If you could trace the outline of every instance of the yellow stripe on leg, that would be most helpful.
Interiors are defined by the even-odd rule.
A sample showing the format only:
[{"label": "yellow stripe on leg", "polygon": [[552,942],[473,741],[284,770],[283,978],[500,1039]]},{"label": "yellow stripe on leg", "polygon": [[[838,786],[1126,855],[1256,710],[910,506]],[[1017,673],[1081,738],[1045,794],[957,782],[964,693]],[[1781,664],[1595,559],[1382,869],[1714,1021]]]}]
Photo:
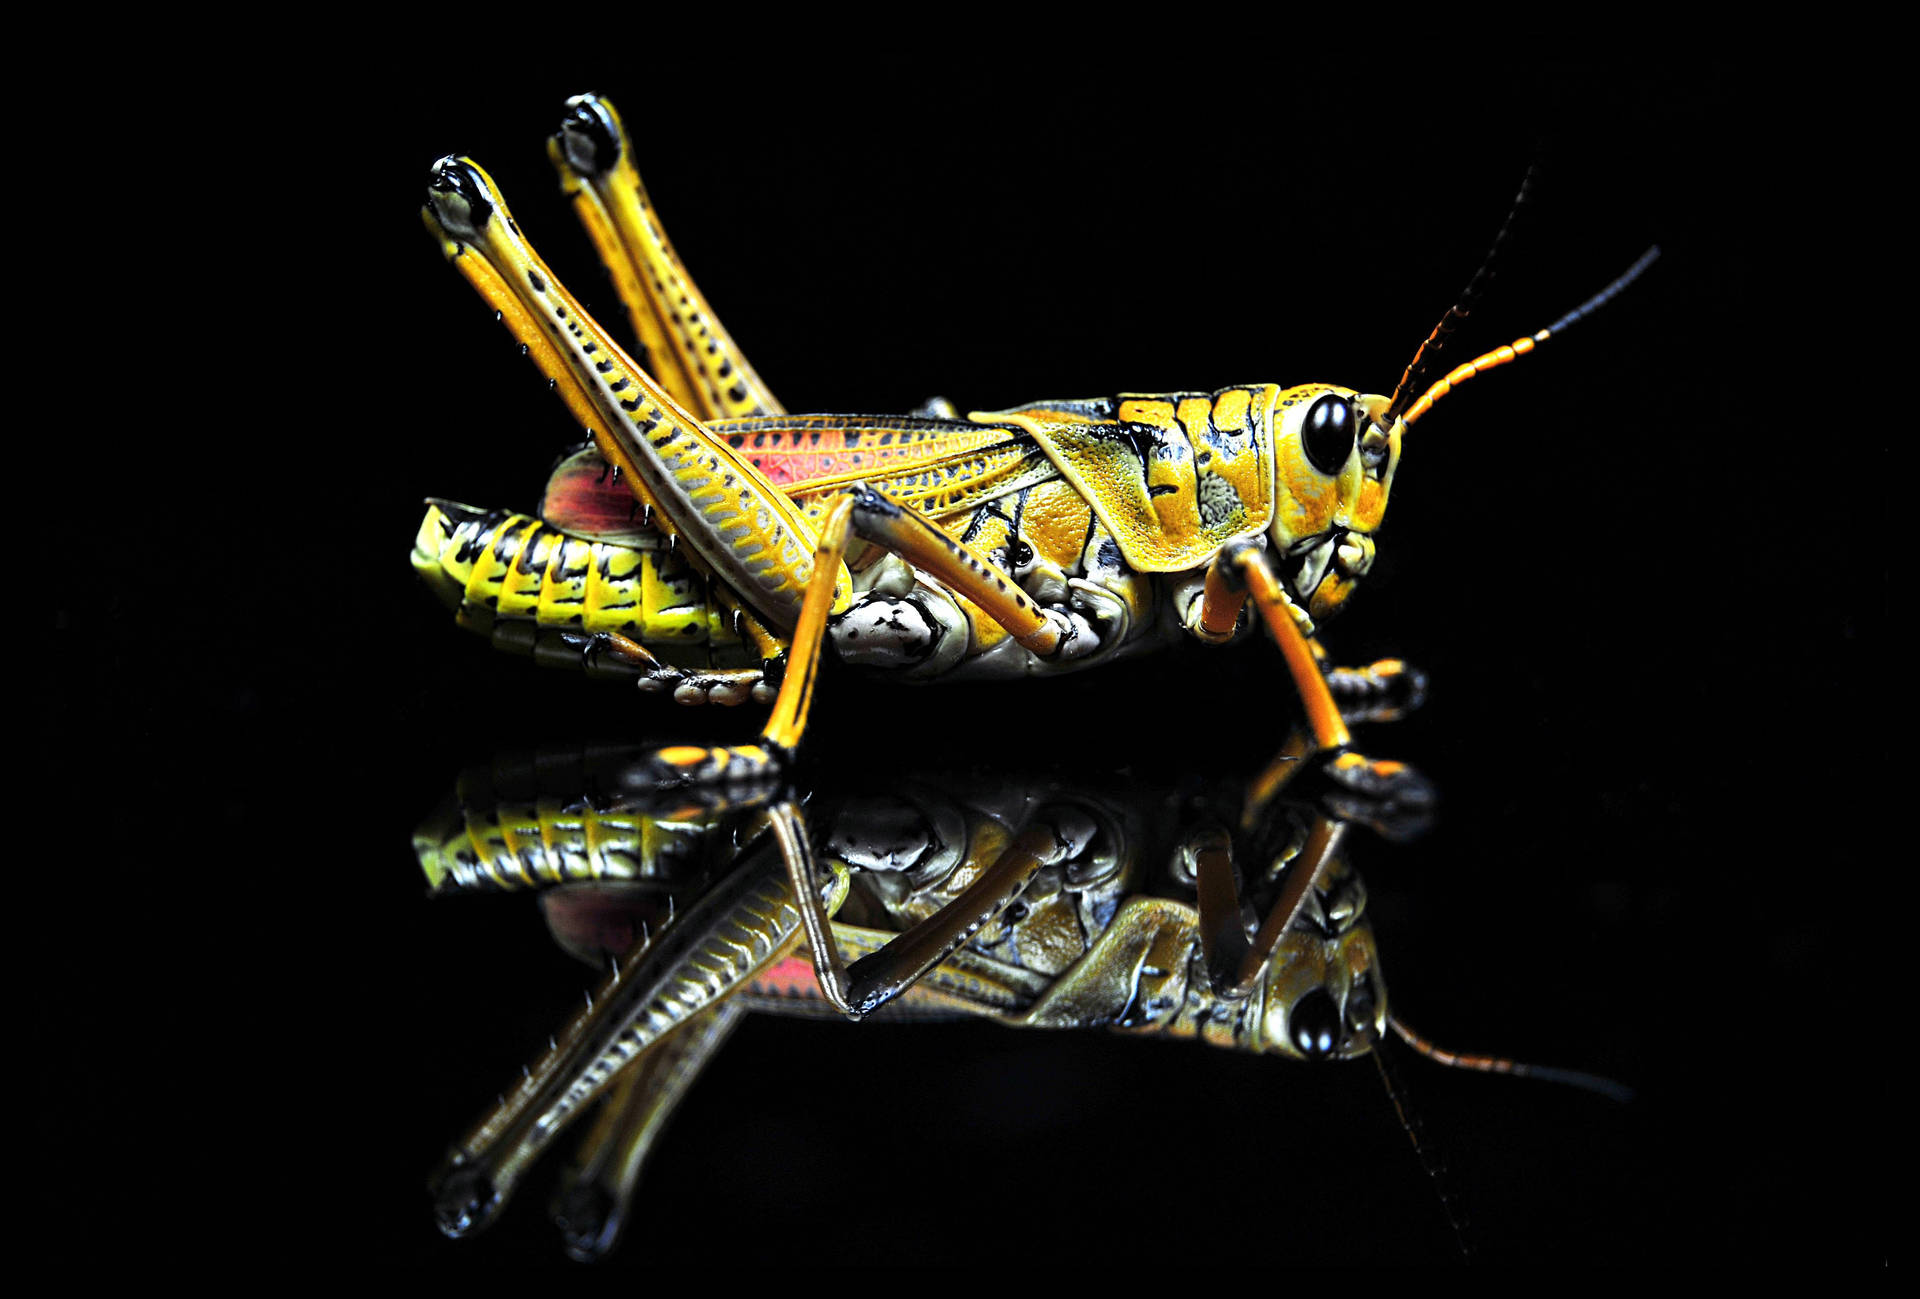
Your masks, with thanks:
[{"label": "yellow stripe on leg", "polygon": [[1345,748],[1351,737],[1306,639],[1294,621],[1289,601],[1264,551],[1246,545],[1233,553],[1231,560],[1241,571],[1257,606],[1282,653],[1302,701],[1318,747],[1323,750]]},{"label": "yellow stripe on leg", "polygon": [[785,674],[771,715],[761,735],[770,745],[789,751],[796,748],[805,729],[828,618],[834,606],[837,575],[842,572],[854,503],[852,495],[836,499],[821,522],[812,573],[802,599],[799,616],[790,642]]}]

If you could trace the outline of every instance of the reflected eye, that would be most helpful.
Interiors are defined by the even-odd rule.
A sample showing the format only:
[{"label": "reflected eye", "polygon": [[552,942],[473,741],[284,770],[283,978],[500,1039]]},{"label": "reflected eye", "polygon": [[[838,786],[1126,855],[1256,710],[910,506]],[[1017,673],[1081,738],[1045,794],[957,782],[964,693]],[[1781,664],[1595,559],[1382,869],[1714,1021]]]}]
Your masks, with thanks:
[{"label": "reflected eye", "polygon": [[1308,1059],[1323,1059],[1332,1055],[1342,1041],[1342,1026],[1339,1013],[1331,995],[1323,988],[1315,988],[1299,999],[1289,1019],[1289,1031],[1294,1047]]},{"label": "reflected eye", "polygon": [[1352,452],[1356,436],[1353,412],[1348,402],[1339,396],[1327,395],[1316,401],[1307,414],[1302,432],[1302,441],[1309,459],[1316,469],[1329,476],[1336,476]]}]

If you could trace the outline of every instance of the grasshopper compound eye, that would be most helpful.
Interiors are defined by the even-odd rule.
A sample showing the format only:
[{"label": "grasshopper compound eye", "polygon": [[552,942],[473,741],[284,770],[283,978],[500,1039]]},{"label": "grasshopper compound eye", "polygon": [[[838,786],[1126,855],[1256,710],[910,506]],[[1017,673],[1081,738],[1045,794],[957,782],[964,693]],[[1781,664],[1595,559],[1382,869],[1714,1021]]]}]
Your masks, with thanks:
[{"label": "grasshopper compound eye", "polygon": [[494,207],[487,193],[488,186],[479,168],[465,159],[450,155],[436,162],[430,171],[428,203],[434,217],[450,237],[462,240],[475,240],[491,218]]},{"label": "grasshopper compound eye", "polygon": [[1289,1034],[1296,1049],[1307,1059],[1329,1059],[1342,1043],[1344,1032],[1340,1014],[1331,995],[1323,988],[1316,988],[1299,999],[1289,1019]]},{"label": "grasshopper compound eye", "polygon": [[584,94],[567,100],[566,113],[556,138],[569,165],[587,177],[600,177],[615,167],[621,156],[621,135],[610,105],[596,95]]},{"label": "grasshopper compound eye", "polygon": [[1302,428],[1301,438],[1308,458],[1315,468],[1330,477],[1337,476],[1351,454],[1356,441],[1355,419],[1351,405],[1342,397],[1329,395],[1321,398],[1310,408]]}]

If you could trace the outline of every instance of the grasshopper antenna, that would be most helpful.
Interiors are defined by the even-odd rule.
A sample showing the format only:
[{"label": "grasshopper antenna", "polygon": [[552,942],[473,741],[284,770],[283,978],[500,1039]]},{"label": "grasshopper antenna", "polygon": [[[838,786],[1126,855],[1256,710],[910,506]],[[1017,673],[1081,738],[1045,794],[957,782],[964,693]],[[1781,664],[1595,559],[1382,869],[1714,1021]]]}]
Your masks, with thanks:
[{"label": "grasshopper antenna", "polygon": [[1529,196],[1535,179],[1536,167],[1530,163],[1506,216],[1482,261],[1454,304],[1448,308],[1429,336],[1420,346],[1404,372],[1381,421],[1383,427],[1390,429],[1394,421],[1406,411],[1455,328],[1468,317],[1494,276],[1498,256]]},{"label": "grasshopper antenna", "polygon": [[[1545,328],[1488,352],[1456,368],[1434,383],[1405,413],[1405,422],[1410,426],[1423,416],[1433,404],[1459,384],[1479,373],[1506,364],[1527,353],[1604,305],[1638,278],[1661,255],[1659,245],[1648,248],[1632,266],[1605,288]],[[1382,419],[1389,428],[1401,402],[1411,389],[1396,393],[1393,404]],[[1436,327],[1435,338],[1442,330]]]},{"label": "grasshopper antenna", "polygon": [[1590,1092],[1622,1104],[1630,1102],[1635,1094],[1632,1088],[1611,1079],[1581,1071],[1529,1064],[1504,1057],[1458,1054],[1439,1047],[1413,1030],[1398,1017],[1390,1014],[1388,1021],[1393,1033],[1420,1054],[1444,1066],[1481,1072],[1503,1074],[1561,1084]]},{"label": "grasshopper antenna", "polygon": [[1441,1202],[1463,1262],[1471,1263],[1473,1256],[1468,1238],[1469,1216],[1447,1164],[1425,1133],[1424,1126],[1406,1099],[1407,1094],[1394,1062],[1389,1059],[1388,1041],[1374,1035],[1370,1052],[1396,1114]]}]

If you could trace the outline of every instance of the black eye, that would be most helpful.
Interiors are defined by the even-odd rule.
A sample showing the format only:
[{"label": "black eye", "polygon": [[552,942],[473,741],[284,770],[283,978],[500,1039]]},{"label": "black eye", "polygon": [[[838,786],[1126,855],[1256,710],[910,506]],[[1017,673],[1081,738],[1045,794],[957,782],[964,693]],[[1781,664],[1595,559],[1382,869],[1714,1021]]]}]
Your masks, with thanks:
[{"label": "black eye", "polygon": [[1329,394],[1316,401],[1307,414],[1302,432],[1302,440],[1310,462],[1323,473],[1332,476],[1337,475],[1351,454],[1356,436],[1352,408],[1346,400]]},{"label": "black eye", "polygon": [[1323,988],[1314,988],[1300,999],[1289,1016],[1289,1032],[1294,1045],[1308,1059],[1323,1059],[1331,1056],[1341,1043],[1343,1033],[1339,1012],[1330,994]]}]

